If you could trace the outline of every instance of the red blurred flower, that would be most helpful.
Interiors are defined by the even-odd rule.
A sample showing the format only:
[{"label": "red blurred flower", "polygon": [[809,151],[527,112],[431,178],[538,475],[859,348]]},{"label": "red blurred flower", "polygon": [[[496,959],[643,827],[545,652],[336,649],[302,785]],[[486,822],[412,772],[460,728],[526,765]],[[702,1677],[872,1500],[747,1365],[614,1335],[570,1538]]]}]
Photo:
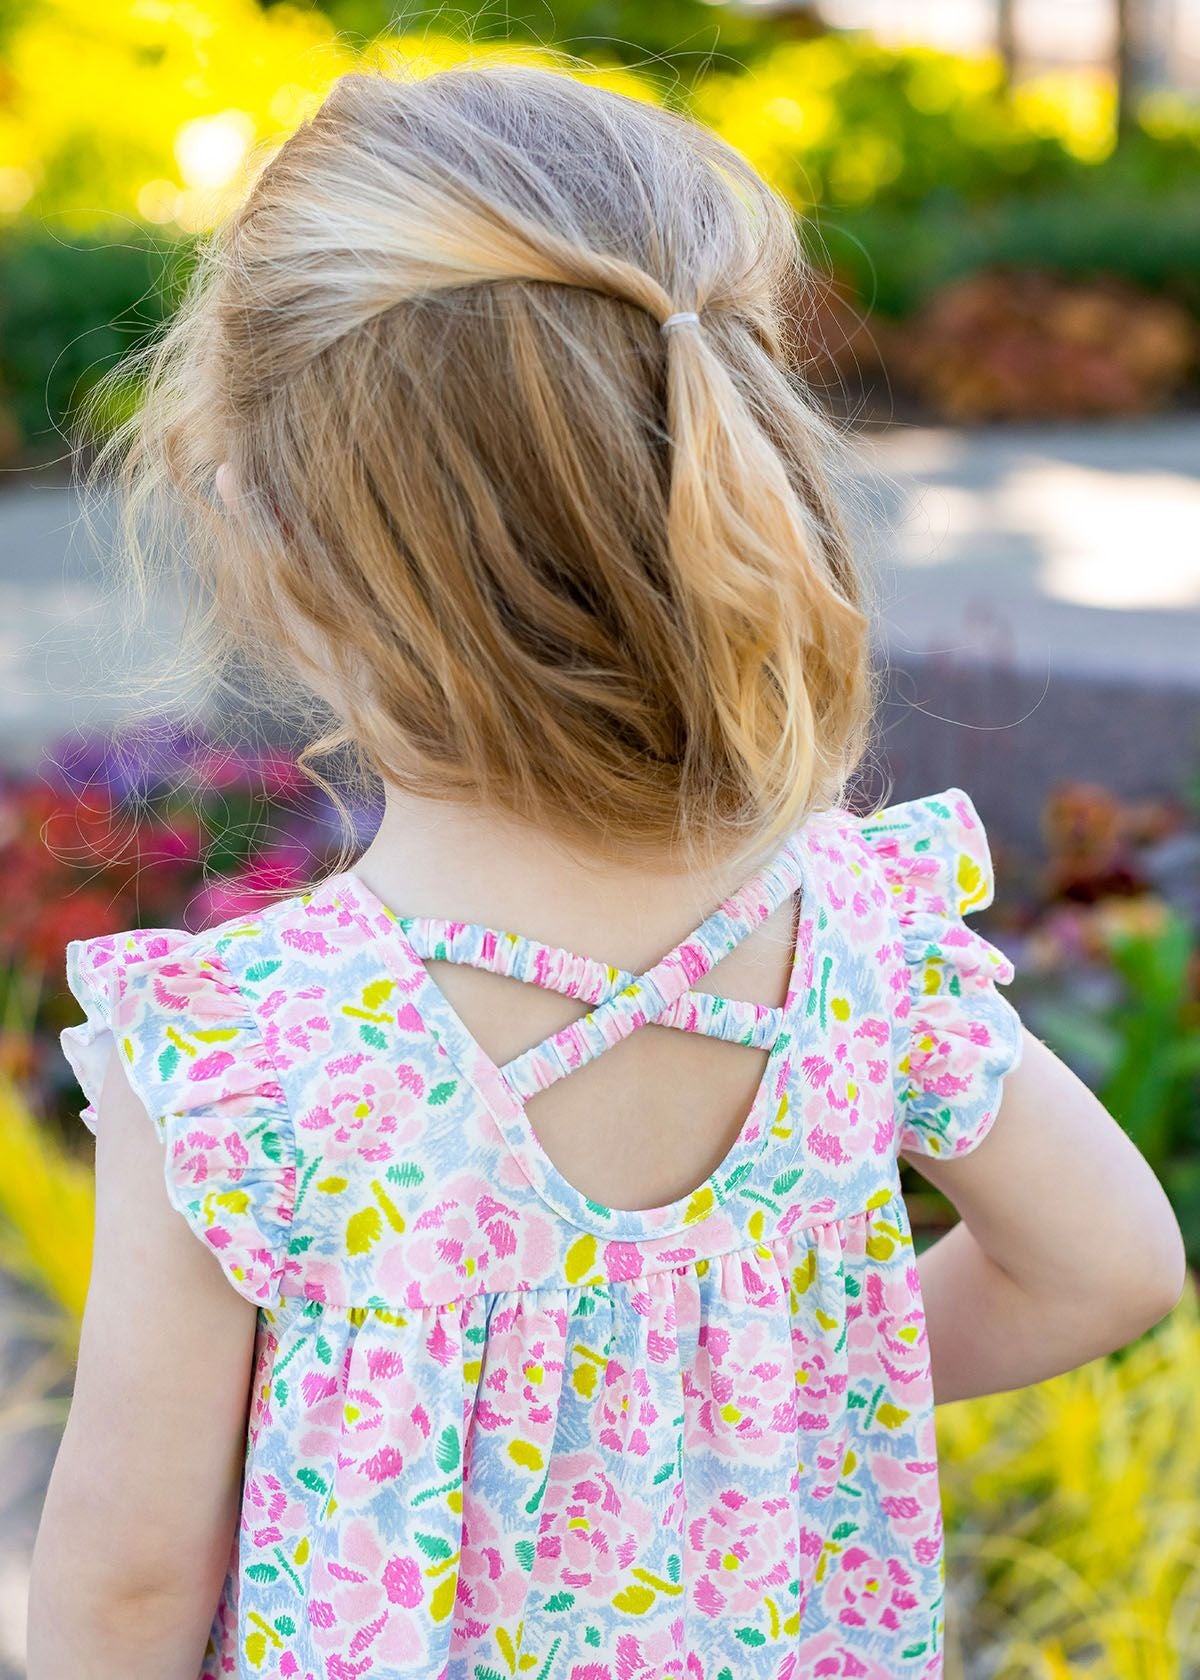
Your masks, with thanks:
[{"label": "red blurred flower", "polygon": [[311,881],[311,855],[300,847],[275,850],[254,860],[235,876],[208,884],[191,903],[189,921],[204,928],[235,917],[257,915],[278,898],[305,889]]}]

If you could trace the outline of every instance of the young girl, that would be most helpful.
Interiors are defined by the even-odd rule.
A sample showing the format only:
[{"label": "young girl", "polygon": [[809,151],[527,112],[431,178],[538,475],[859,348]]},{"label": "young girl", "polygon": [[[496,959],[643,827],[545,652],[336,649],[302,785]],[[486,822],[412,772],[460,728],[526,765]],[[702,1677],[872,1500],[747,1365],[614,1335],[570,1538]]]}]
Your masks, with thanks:
[{"label": "young girl", "polygon": [[[789,208],[720,139],[675,115],[550,70],[507,65],[448,70],[414,82],[351,74],[263,171],[157,356],[128,467],[137,506],[165,484],[194,517],[187,553],[213,584],[214,622],[270,675],[297,672],[387,790],[381,829],[351,869],[202,933],[147,928],[70,943],[66,972],[87,1019],[62,1034],[97,1136],[97,1244],[73,1401],[36,1548],[29,1640],[30,1680],[188,1680],[231,1675],[316,1680],[796,1680],[940,1675],[945,1604],[933,1404],[1030,1384],[1122,1345],[1170,1311],[1186,1278],[1179,1228],[1148,1165],[1084,1087],[1020,1023],[999,990],[1010,964],[962,919],[993,892],[988,846],[971,800],[958,789],[857,817],[842,802],[868,728],[868,625],[831,486],[831,440],[796,375],[803,272]],[[900,1154],[949,1195],[962,1221],[916,1261],[898,1178]]]}]

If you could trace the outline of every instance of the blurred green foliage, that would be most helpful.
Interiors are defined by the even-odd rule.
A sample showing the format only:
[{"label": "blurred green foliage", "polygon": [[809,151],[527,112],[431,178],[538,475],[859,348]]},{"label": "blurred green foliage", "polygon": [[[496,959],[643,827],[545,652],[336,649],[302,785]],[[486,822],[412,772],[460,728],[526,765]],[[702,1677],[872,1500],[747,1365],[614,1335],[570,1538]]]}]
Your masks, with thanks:
[{"label": "blurred green foliage", "polygon": [[804,211],[820,205],[836,212],[884,200],[893,208],[914,210],[932,203],[978,204],[1012,192],[1065,185],[1079,173],[1080,160],[1070,146],[1071,132],[1064,111],[1057,130],[1040,118],[1032,121],[1005,90],[1001,63],[995,58],[962,58],[929,49],[884,47],[862,34],[830,34],[807,41],[782,44],[746,74],[715,72],[698,85],[692,109],[753,160]]},{"label": "blurred green foliage", "polygon": [[114,360],[156,328],[170,308],[194,240],[235,200],[245,167],[314,110],[331,81],[348,68],[413,58],[425,69],[494,51],[536,53],[538,43],[554,43],[586,59],[609,87],[690,110],[740,149],[794,204],[814,259],[840,276],[857,311],[904,320],[948,282],[987,266],[1048,268],[1071,278],[1115,274],[1200,312],[1200,115],[1180,100],[1155,94],[1128,139],[1115,146],[1112,79],[1093,74],[1043,76],[1008,89],[996,56],[966,58],[922,48],[888,49],[864,34],[819,32],[801,10],[784,17],[696,0],[490,0],[462,8],[368,0],[190,1],[113,0],[101,10],[86,0],[0,0],[0,456],[56,456],[81,400]]},{"label": "blurred green foliage", "polygon": [[806,229],[811,257],[843,274],[864,306],[890,318],[907,317],[947,282],[990,265],[1049,270],[1077,280],[1116,274],[1153,292],[1173,296],[1200,316],[1200,192],[1193,183],[1153,195],[1112,190],[1104,179],[1052,193],[1004,198],[964,215],[960,203],[931,201],[917,215],[886,202],[844,213],[822,212]]},{"label": "blurred green foliage", "polygon": [[387,4],[385,0],[327,0],[307,8],[325,13],[339,30],[363,44],[385,32],[418,34],[429,29],[455,32],[461,27],[474,41],[520,40],[555,45],[588,58],[597,53],[617,62],[636,65],[663,54],[685,78],[703,68],[707,60],[747,62],[771,44],[783,27],[763,11],[693,0],[590,0],[486,0],[476,6],[408,3]]},{"label": "blurred green foliage", "polygon": [[1153,1168],[1170,1197],[1185,1233],[1192,1264],[1200,1266],[1200,1159],[1197,1155],[1196,1119],[1200,1112],[1200,1009],[1190,980],[1200,964],[1195,933],[1183,916],[1172,913],[1157,932],[1114,937],[1110,957],[1122,988],[1116,1000],[1100,1013],[1063,1002],[1041,1005],[1038,1024],[1056,1051],[1077,1067]]},{"label": "blurred green foliage", "polygon": [[[0,401],[28,447],[39,456],[56,456],[64,446],[63,429],[108,368],[155,331],[170,316],[181,294],[193,242],[163,239],[151,230],[132,229],[124,238],[54,237],[36,228],[19,227],[0,237]],[[126,416],[116,412],[108,417],[115,425]]]}]

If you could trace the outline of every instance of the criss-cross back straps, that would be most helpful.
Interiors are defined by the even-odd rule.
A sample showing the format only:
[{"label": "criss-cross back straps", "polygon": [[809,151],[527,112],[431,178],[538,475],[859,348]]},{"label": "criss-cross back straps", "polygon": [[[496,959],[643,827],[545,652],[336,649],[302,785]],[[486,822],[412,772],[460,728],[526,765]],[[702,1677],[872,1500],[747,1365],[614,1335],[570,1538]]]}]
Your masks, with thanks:
[{"label": "criss-cross back straps", "polygon": [[[481,924],[430,917],[408,917],[399,921],[408,945],[423,960],[457,962],[553,991],[575,1000],[598,1006],[637,981],[637,975],[581,954]],[[690,989],[668,1005],[656,1024],[696,1032],[753,1047],[770,1049],[781,1028],[784,1011],[760,1004]]]},{"label": "criss-cross back straps", "polygon": [[507,1063],[500,1071],[519,1101],[524,1101],[603,1052],[643,1025],[657,1021],[674,1001],[734,949],[790,895],[803,886],[802,854],[797,835],[789,836],[770,863],[760,869],[739,891],[724,900],[698,927],[647,971],[622,987],[595,1008]]}]

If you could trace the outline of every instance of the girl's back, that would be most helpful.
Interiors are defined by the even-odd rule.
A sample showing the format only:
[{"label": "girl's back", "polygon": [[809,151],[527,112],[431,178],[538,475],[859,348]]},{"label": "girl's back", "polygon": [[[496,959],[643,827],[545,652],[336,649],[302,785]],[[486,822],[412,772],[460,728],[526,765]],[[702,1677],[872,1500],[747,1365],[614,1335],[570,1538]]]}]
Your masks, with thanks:
[{"label": "girl's back", "polygon": [[[71,943],[66,968],[87,1019],[62,1034],[97,1135],[97,1236],[73,1402],[39,1537],[31,1602],[30,1680],[279,1676],[294,1680],[795,1680],[940,1675],[944,1585],[933,1401],[1033,1381],[1135,1333],[1179,1295],[1180,1236],[1152,1173],[1091,1097],[1026,1033],[996,987],[1010,966],[963,921],[993,890],[987,844],[968,797],[957,790],[857,817],[844,802],[870,726],[869,620],[835,494],[836,443],[799,379],[805,277],[790,209],[733,150],[677,116],[551,71],[509,66],[441,72],[413,84],[350,75],[269,164],[205,256],[188,303],[157,349],[123,464],[133,554],[160,492],[189,527],[149,524],[156,551],[184,558],[209,588],[217,651],[251,659],[281,700],[324,700],[332,719],[300,761],[343,747],[387,799],[381,831],[356,866],[204,932],[133,930]],[[897,1173],[902,1149],[952,1194],[965,1218],[917,1264]],[[1086,1195],[1061,1194],[1086,1160]]]},{"label": "girl's back", "polygon": [[[929,1357],[896,1149],[955,1154],[982,1140],[1018,1050],[1018,1020],[994,988],[1009,968],[960,918],[991,895],[987,846],[968,799],[955,791],[862,821],[836,810],[811,819],[665,958],[636,975],[506,931],[397,912],[350,870],[260,916],[189,935],[155,930],[71,945],[68,974],[90,1017],[63,1041],[86,1089],[96,1089],[115,1032],[146,1110],[164,1116],[170,1196],[261,1314],[240,1539],[206,1673],[344,1674],[490,1675],[515,1661],[546,1675],[779,1674],[937,1672],[942,1655],[942,1548]],[[500,1067],[429,972],[447,962],[527,981],[588,1004],[586,1014]],[[797,925],[779,1006],[712,992],[712,979],[780,912]],[[639,1028],[665,1051],[726,1044],[705,1091],[670,1062],[620,1074],[625,1036]],[[552,1155],[538,1141],[535,1097],[565,1089],[604,1054],[616,1070],[610,1085],[554,1112]],[[749,1102],[723,1110],[740,1059],[759,1064]],[[680,1166],[709,1156],[714,1168],[681,1185]],[[634,1202],[602,1200],[603,1184],[629,1186]]]}]

